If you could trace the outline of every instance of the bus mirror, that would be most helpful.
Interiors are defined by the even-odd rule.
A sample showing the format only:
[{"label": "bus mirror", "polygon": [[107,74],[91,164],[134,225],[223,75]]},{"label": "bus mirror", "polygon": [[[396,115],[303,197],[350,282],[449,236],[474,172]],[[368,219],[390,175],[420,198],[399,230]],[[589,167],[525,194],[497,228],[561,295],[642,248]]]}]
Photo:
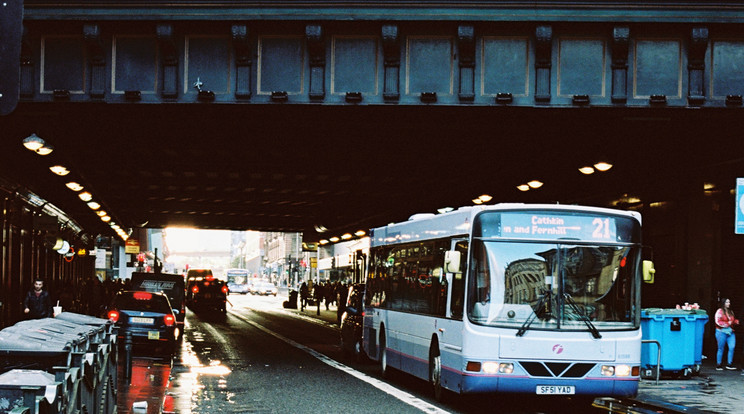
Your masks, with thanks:
[{"label": "bus mirror", "polygon": [[646,283],[653,284],[655,276],[655,270],[653,262],[649,260],[644,260],[642,263],[643,277],[643,281]]},{"label": "bus mirror", "polygon": [[447,273],[460,273],[460,267],[461,253],[458,251],[445,251],[445,269]]}]

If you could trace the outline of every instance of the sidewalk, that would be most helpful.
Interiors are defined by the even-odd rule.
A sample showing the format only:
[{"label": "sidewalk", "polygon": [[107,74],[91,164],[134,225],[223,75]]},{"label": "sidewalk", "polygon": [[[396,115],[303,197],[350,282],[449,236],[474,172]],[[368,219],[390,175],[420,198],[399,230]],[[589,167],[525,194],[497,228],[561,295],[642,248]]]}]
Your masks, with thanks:
[{"label": "sidewalk", "polygon": [[[629,406],[645,406],[657,412],[668,413],[702,413],[731,414],[744,412],[744,373],[741,369],[734,371],[715,371],[715,362],[705,358],[699,375],[686,379],[671,379],[662,377],[657,384],[655,379],[641,379],[637,398],[622,402]],[[337,318],[336,307],[332,304],[327,311],[322,304],[318,315],[316,306],[307,307],[303,312],[298,309],[283,309],[288,312],[304,318],[310,318],[327,325],[336,325]]]}]

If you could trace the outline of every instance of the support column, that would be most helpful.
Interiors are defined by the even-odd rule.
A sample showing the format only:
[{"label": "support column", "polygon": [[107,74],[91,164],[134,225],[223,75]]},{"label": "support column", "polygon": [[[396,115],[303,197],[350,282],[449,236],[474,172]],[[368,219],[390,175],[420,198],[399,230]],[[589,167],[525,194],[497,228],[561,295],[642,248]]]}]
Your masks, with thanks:
[{"label": "support column", "polygon": [[552,51],[552,26],[538,26],[536,30],[536,48],[535,52],[536,58],[535,66],[536,70],[535,89],[535,101],[539,103],[548,103],[551,99],[551,83]]},{"label": "support column", "polygon": [[612,103],[625,104],[627,101],[627,83],[628,61],[629,33],[629,26],[617,26],[613,28],[612,49],[612,93],[611,97]]},{"label": "support column", "polygon": [[161,93],[163,98],[177,98],[178,94],[178,58],[174,35],[173,24],[158,24],[156,30],[160,50],[163,79]]},{"label": "support column", "polygon": [[91,98],[98,99],[104,98],[106,81],[105,60],[105,55],[103,45],[100,34],[100,27],[96,24],[84,24],[83,29],[84,37],[88,53],[88,62],[91,72],[90,89],[89,93]]},{"label": "support column", "polygon": [[385,101],[397,101],[400,97],[399,83],[400,61],[401,62],[398,29],[398,25],[384,25],[382,28],[382,42],[384,58],[384,84],[383,97]]},{"label": "support column", "polygon": [[325,76],[326,50],[323,35],[322,26],[318,25],[306,25],[306,36],[309,56],[310,76],[309,96],[311,100],[323,100],[325,96]]},{"label": "support column", "polygon": [[469,25],[465,26],[458,26],[458,52],[459,74],[459,97],[460,101],[469,102],[473,102],[475,97],[474,88],[475,54],[474,27]]},{"label": "support column", "polygon": [[236,67],[236,73],[235,96],[238,100],[245,99],[250,99],[251,95],[251,79],[252,61],[250,53],[250,45],[248,39],[248,32],[247,25],[243,24],[231,26],[231,33],[235,55]]},{"label": "support column", "polygon": [[708,43],[708,27],[695,27],[692,29],[690,43],[688,49],[688,103],[691,105],[702,105],[705,101],[704,83],[705,61],[705,55]]}]

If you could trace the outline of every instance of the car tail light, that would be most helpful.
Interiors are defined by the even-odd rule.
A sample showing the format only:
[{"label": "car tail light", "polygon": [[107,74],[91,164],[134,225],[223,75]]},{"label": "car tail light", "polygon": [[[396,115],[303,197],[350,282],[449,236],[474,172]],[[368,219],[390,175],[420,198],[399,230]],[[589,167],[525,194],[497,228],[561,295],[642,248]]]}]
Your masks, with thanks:
[{"label": "car tail light", "polygon": [[223,286],[221,290],[222,290],[223,293],[227,294],[229,292],[229,288],[227,286]]},{"label": "car tail light", "polygon": [[193,286],[192,288],[192,292],[194,293],[198,293],[199,291],[199,290],[198,286]]},{"label": "car tail light", "polygon": [[164,322],[166,326],[173,326],[175,323],[175,319],[173,315],[165,315],[164,318]]},{"label": "car tail light", "polygon": [[152,298],[152,294],[148,292],[135,292],[133,295],[134,299],[141,300],[151,300]]},{"label": "car tail light", "polygon": [[116,310],[110,310],[108,313],[108,319],[112,321],[113,322],[118,322],[120,315],[118,311]]}]

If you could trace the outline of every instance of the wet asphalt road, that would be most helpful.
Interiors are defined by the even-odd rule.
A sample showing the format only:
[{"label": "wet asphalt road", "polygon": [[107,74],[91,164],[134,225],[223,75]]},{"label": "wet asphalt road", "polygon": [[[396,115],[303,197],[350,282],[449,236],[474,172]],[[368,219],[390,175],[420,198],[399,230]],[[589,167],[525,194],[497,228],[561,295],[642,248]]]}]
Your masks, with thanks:
[{"label": "wet asphalt road", "polygon": [[[592,408],[588,403],[565,398],[538,399],[532,396],[461,397],[450,394],[444,404],[434,401],[425,382],[400,373],[389,380],[382,380],[377,365],[368,361],[358,361],[344,354],[339,347],[338,330],[336,326],[311,318],[300,318],[281,309],[283,297],[230,296],[232,306],[226,316],[187,313],[184,342],[171,361],[136,357],[134,362],[150,366],[143,371],[158,383],[161,376],[168,375],[166,411],[183,413],[422,413],[588,413],[605,411]],[[151,413],[157,404],[152,401],[147,411]]]}]

